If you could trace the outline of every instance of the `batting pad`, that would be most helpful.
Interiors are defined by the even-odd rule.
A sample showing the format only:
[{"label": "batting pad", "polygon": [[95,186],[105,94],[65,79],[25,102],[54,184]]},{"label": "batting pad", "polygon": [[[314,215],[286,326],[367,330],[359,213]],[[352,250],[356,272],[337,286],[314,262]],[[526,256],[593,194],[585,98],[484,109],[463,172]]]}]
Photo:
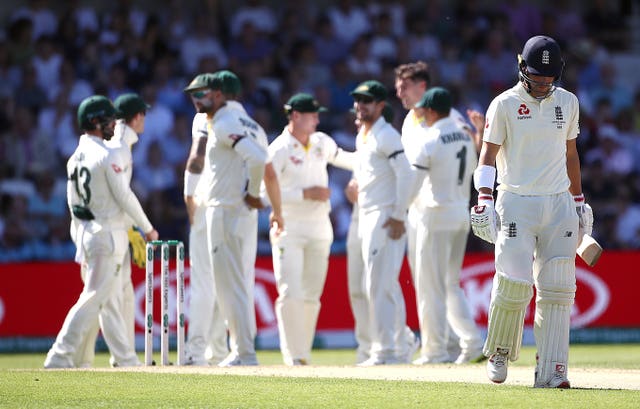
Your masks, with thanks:
[{"label": "batting pad", "polygon": [[533,287],[528,281],[512,279],[501,273],[496,273],[494,277],[492,296],[489,312],[487,338],[483,351],[487,357],[497,352],[497,348],[506,348],[510,350],[509,359],[515,362],[518,358],[522,340],[525,312],[533,294]]},{"label": "batting pad", "polygon": [[544,384],[555,376],[561,376],[566,378],[568,356],[571,306],[574,302],[576,288],[575,269],[574,259],[566,257],[557,257],[551,259],[543,265],[536,278],[537,295],[536,300],[536,311],[534,323],[534,334],[539,358],[536,383]]}]

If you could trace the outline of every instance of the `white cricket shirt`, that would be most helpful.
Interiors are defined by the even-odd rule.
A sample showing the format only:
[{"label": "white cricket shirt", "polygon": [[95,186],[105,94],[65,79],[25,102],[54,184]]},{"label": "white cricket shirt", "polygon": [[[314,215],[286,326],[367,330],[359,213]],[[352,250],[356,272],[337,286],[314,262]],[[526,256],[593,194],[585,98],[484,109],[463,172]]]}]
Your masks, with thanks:
[{"label": "white cricket shirt", "polygon": [[388,207],[392,208],[392,218],[404,221],[409,203],[409,198],[414,178],[413,172],[405,155],[400,134],[381,116],[366,133],[362,126],[356,138],[356,149],[357,163],[354,167],[354,176],[357,180],[359,189],[358,200],[361,211],[367,212]]},{"label": "white cricket shirt", "polygon": [[468,132],[456,121],[451,117],[446,117],[435,122],[432,126],[425,130],[421,130],[423,143],[418,151],[415,161],[410,163],[417,168],[417,175],[424,178],[420,192],[418,206],[427,207],[468,206],[470,197],[470,185],[473,172],[477,166],[477,156],[474,143]]},{"label": "white cricket shirt", "polygon": [[[246,192],[258,198],[260,191],[260,185],[264,172],[264,166],[267,156],[266,152],[256,141],[257,135],[262,129],[254,120],[238,109],[225,105],[219,109],[209,121],[208,136],[205,158],[205,169],[197,188],[197,195],[203,198],[206,206],[241,206]],[[251,175],[247,183],[247,174]]]},{"label": "white cricket shirt", "polygon": [[313,220],[326,215],[330,212],[331,208],[329,200],[323,202],[315,200],[303,199],[303,189],[315,186],[328,187],[327,163],[342,167],[338,156],[347,157],[351,154],[340,149],[332,138],[323,132],[316,132],[310,135],[308,145],[304,147],[285,127],[283,131],[269,146],[268,151],[270,160],[278,178],[281,190],[283,217],[301,220]]},{"label": "white cricket shirt", "polygon": [[117,150],[108,148],[100,137],[83,134],[74,153],[67,162],[67,201],[70,209],[75,205],[83,206],[90,210],[94,217],[94,222],[104,227],[125,228],[125,215],[131,218],[145,233],[151,230],[152,226],[145,214],[138,200],[130,188],[128,179],[124,170],[125,162]]},{"label": "white cricket shirt", "polygon": [[501,146],[496,159],[498,189],[508,191],[522,195],[549,195],[567,191],[570,185],[566,164],[566,141],[577,137],[579,133],[579,105],[577,97],[572,93],[559,87],[546,99],[539,101],[529,95],[519,81],[515,86],[499,95],[491,102],[486,115],[486,123],[483,140]]}]

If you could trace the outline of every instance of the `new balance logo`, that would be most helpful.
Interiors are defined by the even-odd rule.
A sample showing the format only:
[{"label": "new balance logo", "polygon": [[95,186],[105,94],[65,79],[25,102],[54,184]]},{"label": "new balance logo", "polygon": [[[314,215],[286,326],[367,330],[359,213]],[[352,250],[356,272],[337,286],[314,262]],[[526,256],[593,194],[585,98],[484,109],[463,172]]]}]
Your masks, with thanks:
[{"label": "new balance logo", "polygon": [[572,231],[566,231],[564,237],[572,237]]}]

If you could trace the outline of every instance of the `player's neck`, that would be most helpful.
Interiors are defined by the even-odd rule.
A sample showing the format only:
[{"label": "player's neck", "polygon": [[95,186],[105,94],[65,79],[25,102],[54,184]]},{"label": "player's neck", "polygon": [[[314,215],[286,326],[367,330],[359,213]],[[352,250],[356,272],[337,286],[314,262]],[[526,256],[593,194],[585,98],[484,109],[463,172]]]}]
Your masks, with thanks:
[{"label": "player's neck", "polygon": [[288,130],[290,134],[304,146],[307,146],[309,142],[310,136],[310,134],[306,132],[302,132],[302,131],[291,124],[288,125]]}]

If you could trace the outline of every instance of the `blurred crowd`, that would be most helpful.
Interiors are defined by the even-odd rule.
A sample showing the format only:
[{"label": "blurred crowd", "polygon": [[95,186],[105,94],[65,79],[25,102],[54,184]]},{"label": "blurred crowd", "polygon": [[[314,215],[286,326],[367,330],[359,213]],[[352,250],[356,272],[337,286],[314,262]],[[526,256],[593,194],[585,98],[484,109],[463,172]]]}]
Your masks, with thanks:
[{"label": "blurred crowd", "polygon": [[[640,12],[633,1],[544,0],[533,5],[528,1],[375,1],[335,0],[319,3],[309,0],[240,0],[236,2],[160,0],[145,8],[127,0],[114,0],[107,6],[96,1],[66,1],[28,0],[21,7],[8,11],[0,29],[0,262],[73,259],[74,247],[69,237],[65,165],[79,138],[75,112],[81,99],[99,93],[113,99],[125,92],[138,92],[151,105],[141,139],[134,147],[133,186],[161,238],[187,241],[188,223],[182,197],[182,176],[191,140],[191,121],[195,111],[182,89],[196,74],[227,68],[237,73],[243,81],[242,103],[273,139],[287,122],[281,106],[294,93],[304,91],[314,94],[329,111],[321,116],[320,129],[330,134],[344,149],[353,150],[355,133],[349,92],[363,79],[379,79],[393,91],[395,66],[422,59],[431,65],[432,83],[449,88],[456,97],[455,106],[463,113],[468,107],[484,112],[492,98],[517,80],[516,56],[529,36],[542,33],[554,37],[563,47],[566,65],[560,85],[577,94],[581,103],[581,133],[579,141],[585,195],[595,214],[594,234],[607,249],[640,249],[640,93],[612,62],[611,55],[633,55],[637,29],[631,23]],[[333,251],[343,252],[351,209],[342,192],[351,174],[330,168],[335,239]],[[261,213],[259,252],[269,254],[267,212]],[[405,114],[398,100],[391,98],[398,130]],[[490,250],[473,236],[468,245],[470,251]]]}]

